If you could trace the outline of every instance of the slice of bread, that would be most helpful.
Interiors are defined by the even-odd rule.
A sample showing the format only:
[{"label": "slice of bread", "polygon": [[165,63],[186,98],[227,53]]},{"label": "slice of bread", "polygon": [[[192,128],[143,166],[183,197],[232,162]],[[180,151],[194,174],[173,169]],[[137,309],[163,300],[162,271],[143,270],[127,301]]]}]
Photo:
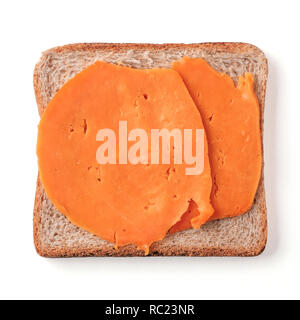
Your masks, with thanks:
[{"label": "slice of bread", "polygon": [[[261,137],[263,133],[263,120],[267,73],[267,61],[263,52],[253,45],[241,43],[166,44],[112,44],[97,43],[93,44],[77,44],[54,48],[44,52],[34,71],[34,88],[40,116],[42,115],[49,101],[65,82],[91,64],[98,60],[114,63],[118,63],[135,68],[170,67],[172,62],[180,59],[184,56],[204,58],[212,67],[221,72],[226,73],[236,81],[238,76],[250,71],[255,77],[255,90],[259,101],[261,113]],[[150,248],[150,255],[156,255],[170,256],[177,255],[200,256],[254,256],[262,252],[265,247],[267,236],[267,225],[263,170],[254,202],[251,210],[241,216],[209,222],[197,230],[192,229],[165,236],[163,240],[153,243]],[[74,225],[62,214],[55,207],[47,196],[38,177],[37,184],[34,211],[34,241],[37,251],[41,256],[52,257],[81,256],[143,256],[145,252],[137,250],[133,244],[114,250],[114,245]]]}]

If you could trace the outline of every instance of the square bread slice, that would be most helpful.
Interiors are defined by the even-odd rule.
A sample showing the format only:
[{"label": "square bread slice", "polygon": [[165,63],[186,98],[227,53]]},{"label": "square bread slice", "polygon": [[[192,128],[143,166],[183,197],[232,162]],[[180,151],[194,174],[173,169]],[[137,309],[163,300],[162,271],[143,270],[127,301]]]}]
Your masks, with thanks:
[{"label": "square bread slice", "polygon": [[[253,45],[242,43],[212,43],[190,44],[122,44],[94,43],[92,44],[74,44],[54,48],[44,52],[34,71],[34,87],[39,113],[42,115],[50,100],[65,82],[97,60],[138,68],[170,67],[172,62],[185,56],[204,58],[213,68],[230,76],[236,81],[238,76],[250,71],[255,77],[255,90],[260,104],[261,124],[261,137],[263,133],[263,120],[267,73],[267,61],[263,52]],[[163,240],[153,243],[150,248],[150,256],[254,256],[259,254],[264,250],[267,238],[267,225],[263,171],[253,205],[250,211],[240,216],[209,222],[197,230],[192,229],[165,236]],[[49,257],[94,256],[144,256],[144,252],[137,250],[134,245],[125,246],[115,250],[113,244],[98,237],[74,225],[61,213],[54,206],[47,196],[38,177],[37,184],[34,211],[34,241],[37,252],[42,256]]]}]

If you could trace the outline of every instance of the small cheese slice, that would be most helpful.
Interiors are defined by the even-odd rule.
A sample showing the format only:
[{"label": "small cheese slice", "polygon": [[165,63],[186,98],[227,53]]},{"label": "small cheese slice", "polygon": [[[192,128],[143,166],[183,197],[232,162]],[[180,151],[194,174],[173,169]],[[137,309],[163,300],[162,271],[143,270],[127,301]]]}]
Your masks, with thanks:
[{"label": "small cheese slice", "polygon": [[[237,87],[229,76],[216,71],[203,59],[186,57],[173,63],[173,67],[182,77],[188,90],[200,112],[207,135],[209,154],[213,184],[211,196],[211,201],[215,211],[211,218],[211,220],[241,215],[251,208],[261,175],[262,163],[262,154],[259,104],[254,91],[253,77],[249,72],[239,78]],[[171,229],[171,233],[188,228],[190,219],[198,215],[196,205],[190,211],[183,216],[181,221]]]},{"label": "small cheese slice", "polygon": [[[40,177],[47,194],[57,208],[74,224],[118,246],[134,244],[148,253],[149,247],[154,241],[161,240],[187,209],[192,199],[199,210],[192,222],[195,227],[208,220],[214,211],[210,203],[210,196],[212,184],[206,137],[204,143],[204,169],[201,175],[185,175],[187,165],[183,164],[119,164],[119,154],[117,149],[116,164],[107,164],[99,165],[96,159],[96,152],[102,142],[96,141],[97,131],[106,128],[113,130],[118,139],[119,121],[127,121],[127,130],[141,128],[145,130],[150,138],[151,129],[199,129],[203,129],[202,118],[178,73],[170,69],[139,70],[97,61],[67,82],[57,93],[50,102],[39,123],[37,150]],[[149,163],[150,161],[150,140],[149,142]]]}]

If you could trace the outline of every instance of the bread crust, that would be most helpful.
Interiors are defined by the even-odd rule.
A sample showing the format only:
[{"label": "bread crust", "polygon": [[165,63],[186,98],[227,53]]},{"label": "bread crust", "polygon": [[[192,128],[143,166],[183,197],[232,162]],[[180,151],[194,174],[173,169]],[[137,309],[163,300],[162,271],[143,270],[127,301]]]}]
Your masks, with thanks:
[{"label": "bread crust", "polygon": [[[239,54],[249,53],[254,56],[260,56],[262,62],[263,78],[259,88],[255,88],[260,93],[258,96],[260,108],[260,112],[261,140],[263,137],[263,130],[266,84],[268,71],[267,66],[267,60],[264,54],[260,49],[253,45],[245,43],[223,43],[170,44],[146,44],[124,43],[120,44],[116,43],[83,43],[66,45],[61,47],[55,47],[44,52],[42,57],[35,67],[33,81],[36,99],[40,117],[46,108],[41,91],[41,82],[39,76],[40,69],[43,62],[43,57],[50,54],[58,54],[77,51],[82,52],[87,51],[89,52],[99,50],[111,50],[117,52],[124,50],[146,49],[149,51],[164,51],[169,49],[180,50],[193,48],[207,51],[211,56],[218,53]],[[267,238],[267,212],[265,202],[264,177],[263,172],[264,162],[262,165],[262,173],[255,199],[259,199],[258,209],[261,216],[259,228],[261,234],[255,236],[259,239],[255,245],[250,247],[246,246],[232,247],[229,245],[224,246],[217,243],[211,246],[190,246],[180,243],[170,246],[163,246],[164,240],[151,245],[150,250],[150,256],[255,256],[260,254],[265,249]],[[66,246],[52,246],[43,242],[41,231],[41,219],[40,215],[42,208],[43,201],[46,201],[46,196],[42,185],[38,176],[37,182],[34,209],[33,226],[34,242],[36,250],[39,255],[46,257],[102,256],[144,256],[144,252],[136,249],[135,245],[130,245],[114,249],[113,245],[108,245],[84,247],[76,246],[72,247]]]}]

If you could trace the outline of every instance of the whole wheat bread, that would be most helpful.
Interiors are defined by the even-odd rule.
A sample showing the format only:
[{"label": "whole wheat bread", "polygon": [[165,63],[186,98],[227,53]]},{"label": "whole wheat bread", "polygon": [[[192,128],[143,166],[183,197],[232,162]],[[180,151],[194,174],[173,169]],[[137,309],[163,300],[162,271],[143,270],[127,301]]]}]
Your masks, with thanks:
[{"label": "whole wheat bread", "polygon": [[[34,71],[34,88],[39,112],[41,116],[50,100],[65,82],[94,62],[100,60],[112,63],[118,63],[135,68],[170,67],[172,62],[180,59],[184,56],[204,58],[212,67],[221,72],[226,73],[236,81],[238,76],[250,71],[255,77],[255,90],[259,101],[261,113],[261,131],[263,135],[263,116],[267,74],[267,61],[262,51],[253,45],[241,43],[166,44],[112,44],[96,43],[94,44],[77,44],[54,48],[44,52]],[[177,255],[200,256],[254,256],[262,252],[265,247],[267,236],[267,225],[263,171],[254,202],[251,210],[241,216],[209,222],[197,230],[190,229],[166,236],[163,240],[153,243],[150,248],[150,255],[162,255],[166,256]],[[137,250],[134,244],[114,249],[114,245],[74,225],[62,214],[55,207],[47,196],[38,177],[37,184],[34,211],[34,242],[38,253],[43,256],[52,257],[79,256],[144,256],[144,252]]]}]

